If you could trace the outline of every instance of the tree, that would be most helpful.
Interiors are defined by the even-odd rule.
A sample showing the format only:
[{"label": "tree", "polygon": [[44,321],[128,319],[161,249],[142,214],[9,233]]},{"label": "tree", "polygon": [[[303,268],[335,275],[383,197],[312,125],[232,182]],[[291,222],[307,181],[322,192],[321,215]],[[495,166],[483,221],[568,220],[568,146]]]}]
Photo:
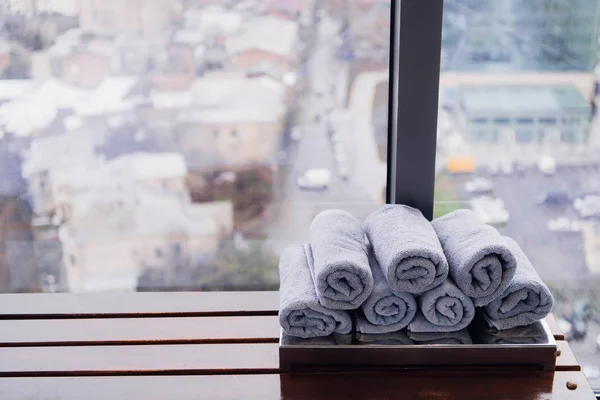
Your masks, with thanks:
[{"label": "tree", "polygon": [[148,266],[144,268],[138,279],[137,291],[170,290],[178,291],[185,290],[211,291],[260,290],[278,290],[278,257],[270,252],[259,241],[245,242],[241,245],[235,240],[222,241],[221,246],[214,257],[208,257],[194,265],[181,253],[171,252],[165,257],[165,261],[159,265]]}]

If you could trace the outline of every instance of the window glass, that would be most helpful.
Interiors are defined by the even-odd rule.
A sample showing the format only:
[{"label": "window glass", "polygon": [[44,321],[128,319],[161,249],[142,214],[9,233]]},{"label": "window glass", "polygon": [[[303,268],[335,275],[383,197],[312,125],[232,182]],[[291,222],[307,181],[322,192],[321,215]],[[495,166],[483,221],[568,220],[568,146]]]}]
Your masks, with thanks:
[{"label": "window glass", "polygon": [[265,0],[236,1],[174,0],[99,1],[89,0],[6,1],[0,8],[0,292],[87,292],[125,290],[250,290],[278,288],[277,256],[286,245],[306,241],[312,218],[322,209],[343,208],[362,220],[385,200],[390,0],[363,1]]},{"label": "window glass", "polygon": [[[598,34],[600,2],[593,0],[541,0],[537,1],[445,0],[444,5],[444,26],[440,83],[440,114],[435,212],[439,216],[458,208],[471,208],[506,235],[513,237],[522,247],[556,298],[555,314],[593,387],[600,388],[600,251],[600,146],[596,109],[599,75],[594,69],[598,56]],[[468,123],[484,112],[490,117],[490,125],[497,134],[497,141],[481,141],[480,128]],[[460,109],[448,107],[447,92],[464,106]]]}]

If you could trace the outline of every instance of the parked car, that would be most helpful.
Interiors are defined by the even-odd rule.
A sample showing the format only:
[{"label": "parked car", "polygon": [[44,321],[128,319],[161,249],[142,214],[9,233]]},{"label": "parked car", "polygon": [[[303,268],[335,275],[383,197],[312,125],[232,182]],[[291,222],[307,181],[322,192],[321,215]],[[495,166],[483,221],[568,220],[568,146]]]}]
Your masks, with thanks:
[{"label": "parked car", "polygon": [[596,217],[600,217],[600,196],[595,195],[586,195],[585,196],[576,198],[573,202],[574,207],[582,218]]},{"label": "parked car", "polygon": [[483,193],[490,192],[493,188],[493,184],[490,180],[483,178],[476,178],[470,181],[469,181],[464,184],[464,190],[468,193]]},{"label": "parked car", "polygon": [[501,171],[503,175],[512,175],[514,171],[514,167],[512,162],[505,161],[500,164],[500,171]]},{"label": "parked car", "polygon": [[500,199],[496,199],[488,196],[481,196],[483,197],[478,197],[471,200],[471,206],[473,211],[486,223],[492,225],[505,225],[511,216],[504,206],[504,202]]},{"label": "parked car", "polygon": [[554,158],[550,156],[542,156],[538,162],[538,167],[541,172],[546,175],[550,176],[555,174],[557,169],[557,167],[556,162]]},{"label": "parked car", "polygon": [[559,217],[549,221],[547,225],[549,230],[555,232],[580,232],[582,228],[580,223],[577,221],[573,221],[566,217]]},{"label": "parked car", "polygon": [[594,207],[600,205],[600,195],[594,194],[585,194],[579,196],[573,200],[573,205],[576,210],[579,211],[585,208]]},{"label": "parked car", "polygon": [[346,149],[346,147],[344,143],[338,143],[334,144],[334,158],[337,164],[346,163],[348,160],[348,155]]},{"label": "parked car", "polygon": [[310,169],[304,172],[304,174],[298,177],[297,182],[298,186],[302,189],[309,190],[325,190],[329,185],[331,181],[331,171],[327,169],[323,168],[318,168],[316,169]]},{"label": "parked car", "polygon": [[349,163],[339,163],[337,166],[337,171],[338,175],[341,179],[345,181],[348,180],[350,173],[350,168],[348,164]]},{"label": "parked car", "polygon": [[540,196],[538,203],[540,205],[561,206],[569,204],[571,202],[571,198],[567,192],[563,190],[553,190],[545,193]]}]

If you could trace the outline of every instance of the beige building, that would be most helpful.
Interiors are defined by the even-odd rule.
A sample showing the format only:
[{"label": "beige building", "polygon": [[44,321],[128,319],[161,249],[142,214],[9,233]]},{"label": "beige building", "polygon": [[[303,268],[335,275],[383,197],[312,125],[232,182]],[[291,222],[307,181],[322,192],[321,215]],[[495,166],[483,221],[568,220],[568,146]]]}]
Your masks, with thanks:
[{"label": "beige building", "polygon": [[183,155],[176,153],[130,153],[94,166],[74,168],[69,170],[59,169],[51,172],[49,182],[49,188],[55,209],[55,214],[64,222],[71,218],[72,205],[78,196],[93,188],[102,188],[125,187],[129,185],[137,185],[148,190],[165,191],[184,202],[189,199],[185,183],[187,168]]},{"label": "beige building", "polygon": [[242,75],[214,74],[195,81],[191,88],[192,98],[192,107],[179,112],[177,116],[178,127],[177,144],[185,154],[188,165],[194,168],[206,166],[243,166],[256,164],[268,165],[275,157],[283,127],[283,121],[286,109],[286,93],[285,86],[270,78],[265,77],[249,79]]},{"label": "beige building", "polygon": [[249,19],[236,34],[226,40],[226,49],[230,56],[233,65],[241,69],[247,69],[259,63],[270,63],[286,71],[293,71],[297,60],[298,40],[298,22],[272,16]]},{"label": "beige building", "polygon": [[584,226],[583,232],[585,255],[586,262],[588,269],[591,273],[597,274],[600,273],[600,224],[586,223]]},{"label": "beige building", "polygon": [[80,26],[84,32],[102,35],[112,35],[127,34],[137,36],[151,36],[162,35],[169,32],[173,24],[178,18],[181,12],[180,3],[176,0],[129,0],[125,1],[105,0],[80,0],[80,12],[79,16]]},{"label": "beige building", "polygon": [[216,251],[219,241],[231,233],[233,217],[233,207],[229,201],[204,204],[192,204],[166,191],[153,190],[134,185],[106,188],[96,187],[78,195],[74,201],[70,220],[61,226],[59,236],[63,249],[63,260],[67,273],[69,290],[75,292],[90,292],[110,290],[135,290],[140,272],[147,267],[172,267],[174,253],[193,264],[196,258]]}]

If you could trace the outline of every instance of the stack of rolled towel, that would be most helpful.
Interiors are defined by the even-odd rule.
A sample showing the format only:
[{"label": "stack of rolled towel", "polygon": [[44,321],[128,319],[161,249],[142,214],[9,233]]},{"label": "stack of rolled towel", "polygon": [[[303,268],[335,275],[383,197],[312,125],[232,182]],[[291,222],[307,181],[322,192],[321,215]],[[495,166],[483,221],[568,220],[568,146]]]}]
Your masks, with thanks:
[{"label": "stack of rolled towel", "polygon": [[[288,247],[280,257],[280,319],[284,344],[438,344],[513,343],[520,338],[523,343],[538,343],[540,321],[551,311],[553,304],[552,296],[519,246],[512,240],[486,224],[472,211],[459,210],[430,222],[416,209],[400,205],[386,205],[368,217],[363,225],[351,215],[341,210],[327,210],[316,216],[310,227],[310,243]],[[475,335],[472,326],[478,327]]]}]

